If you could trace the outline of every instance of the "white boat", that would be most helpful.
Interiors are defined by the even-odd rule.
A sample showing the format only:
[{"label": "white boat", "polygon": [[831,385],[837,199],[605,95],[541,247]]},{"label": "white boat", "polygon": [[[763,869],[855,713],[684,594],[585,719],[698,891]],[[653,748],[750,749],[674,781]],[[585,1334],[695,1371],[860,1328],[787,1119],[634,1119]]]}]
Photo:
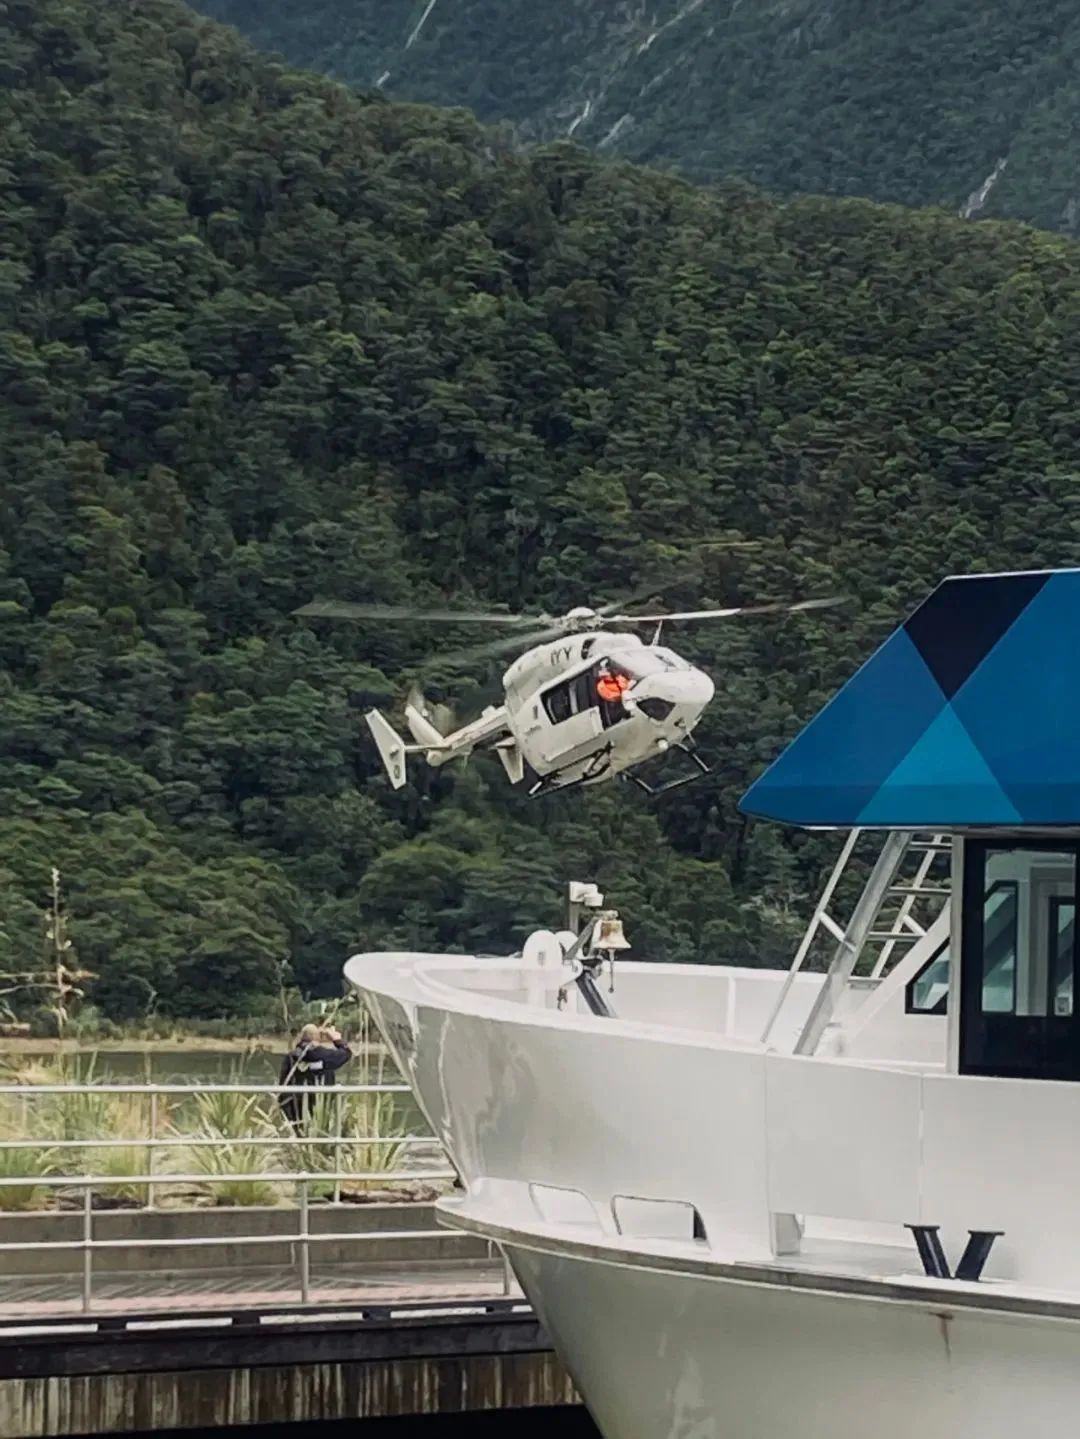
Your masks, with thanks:
[{"label": "white boat", "polygon": [[1080,1414],[1080,1016],[1076,1009],[1076,871],[1080,849],[1080,570],[949,580],[897,631],[746,794],[744,809],[779,821],[844,831],[840,856],[789,971],[619,961],[613,979],[571,950],[576,933],[533,935],[522,955],[499,959],[417,954],[359,954],[346,966],[463,1178],[464,1195],[442,1203],[443,1219],[501,1245],[606,1439],[1000,1439],[1060,1436]]}]

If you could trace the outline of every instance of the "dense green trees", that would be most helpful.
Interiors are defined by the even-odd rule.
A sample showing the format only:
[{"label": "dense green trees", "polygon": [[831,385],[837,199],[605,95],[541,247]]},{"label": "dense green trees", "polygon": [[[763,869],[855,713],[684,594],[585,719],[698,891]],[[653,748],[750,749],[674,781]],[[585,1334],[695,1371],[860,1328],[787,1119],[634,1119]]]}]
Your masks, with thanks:
[{"label": "dense green trees", "polygon": [[[283,981],[328,991],[350,948],[413,944],[500,949],[557,916],[555,885],[574,874],[608,886],[640,951],[670,958],[779,957],[830,842],[744,824],[734,808],[743,786],[916,599],[948,570],[1077,562],[1078,251],[1059,237],[842,200],[774,204],[740,185],[709,193],[560,144],[517,154],[464,115],[369,100],[254,55],[236,37],[167,0],[6,0],[0,12],[0,940],[12,962],[37,951],[51,865],[61,869],[73,940],[108,1013],[231,1014],[262,1001]],[[291,610],[315,595],[374,600],[559,606],[617,596],[660,577],[675,582],[668,598],[717,602],[842,591],[852,598],[844,613],[727,625],[671,638],[715,675],[719,692],[700,734],[716,774],[655,804],[624,785],[532,802],[507,786],[496,761],[417,775],[401,793],[390,792],[359,717],[373,701],[395,706],[411,673],[471,634],[296,621]],[[425,671],[431,690],[468,713],[498,676],[434,662]]]},{"label": "dense green trees", "polygon": [[865,196],[885,201],[965,207],[994,178],[974,207],[979,214],[1020,218],[1075,234],[1080,228],[1077,121],[1080,104],[1080,19],[1071,0],[914,0],[875,6],[860,0],[753,0],[721,5],[693,0],[655,0],[635,6],[616,0],[314,0],[300,6],[265,0],[198,0],[198,8],[239,27],[261,45],[369,91],[378,84],[389,97],[471,107],[485,122],[507,121],[522,141],[572,136],[633,160],[674,165],[697,180],[736,175],[775,191]]}]

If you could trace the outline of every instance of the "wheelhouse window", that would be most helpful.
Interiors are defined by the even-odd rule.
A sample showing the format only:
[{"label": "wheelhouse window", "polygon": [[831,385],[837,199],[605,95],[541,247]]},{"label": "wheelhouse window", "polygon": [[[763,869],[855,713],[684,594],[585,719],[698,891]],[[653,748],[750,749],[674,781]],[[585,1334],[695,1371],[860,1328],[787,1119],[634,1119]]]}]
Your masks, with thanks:
[{"label": "wheelhouse window", "polygon": [[946,1014],[950,979],[950,947],[947,940],[926,962],[920,970],[907,984],[905,998],[905,1008],[907,1013],[941,1015]]},{"label": "wheelhouse window", "polygon": [[[1046,1009],[1025,1007],[1018,993],[1018,977],[1028,984],[1028,1006],[1034,1001],[1031,986],[1038,963],[1048,966],[1048,981],[1053,1014],[1071,1015],[1073,1000],[1073,951],[1075,939],[1075,903],[1071,896],[1056,892],[1028,898],[1033,908],[1032,920],[1045,926],[1045,934],[1033,948],[1042,957],[1033,965],[1021,939],[1021,877],[995,878],[994,871],[1016,866],[1015,851],[1012,858],[993,856],[987,863],[981,909],[978,988],[980,1009],[983,1014],[1044,1013]],[[907,984],[904,1007],[907,1013],[947,1014],[951,957],[949,942],[944,942]],[[1061,864],[1071,865],[1070,856],[1039,851],[1043,888],[1048,882],[1055,891],[1072,881],[1061,873]]]},{"label": "wheelhouse window", "polygon": [[962,933],[960,1072],[1005,1077],[1080,1080],[1080,1037],[1074,1005],[1077,958],[1076,893],[1078,850],[1075,843],[1051,838],[1021,842],[968,840],[965,849],[961,923]]},{"label": "wheelhouse window", "polygon": [[1016,997],[1018,934],[1018,886],[1015,880],[998,879],[989,883],[985,893],[983,909],[982,976],[981,1006],[984,1013],[1009,1013],[1015,1011]]},{"label": "wheelhouse window", "polygon": [[[984,1014],[1014,1014],[1020,1016],[1045,1016],[1057,1013],[1059,1000],[1071,1012],[1071,985],[1075,931],[1075,854],[1062,848],[985,846],[981,876],[973,874],[966,888],[966,914],[981,971],[980,1008]],[[980,902],[974,884],[982,891]]]},{"label": "wheelhouse window", "polygon": [[1051,979],[1053,1014],[1057,1017],[1072,1016],[1074,1003],[1073,956],[1075,941],[1075,899],[1054,895],[1049,902],[1049,926],[1048,949],[1051,957],[1052,975]]}]

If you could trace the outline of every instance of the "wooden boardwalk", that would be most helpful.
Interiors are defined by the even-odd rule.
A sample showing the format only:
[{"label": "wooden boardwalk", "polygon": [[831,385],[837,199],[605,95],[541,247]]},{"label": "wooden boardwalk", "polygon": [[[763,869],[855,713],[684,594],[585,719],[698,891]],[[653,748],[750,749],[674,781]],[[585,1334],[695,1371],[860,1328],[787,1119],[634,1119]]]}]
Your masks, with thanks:
[{"label": "wooden boardwalk", "polygon": [[[181,1274],[158,1272],[94,1275],[91,1311],[94,1315],[140,1313],[151,1311],[256,1308],[301,1302],[296,1269],[245,1267],[231,1273],[188,1271]],[[312,1265],[308,1301],[317,1312],[341,1304],[465,1300],[488,1299],[507,1294],[505,1273],[500,1261],[444,1261],[384,1264]],[[75,1275],[54,1276],[13,1276],[0,1279],[0,1325],[16,1323],[20,1319],[73,1316],[83,1312],[80,1279]],[[515,1284],[510,1293],[520,1294]]]}]

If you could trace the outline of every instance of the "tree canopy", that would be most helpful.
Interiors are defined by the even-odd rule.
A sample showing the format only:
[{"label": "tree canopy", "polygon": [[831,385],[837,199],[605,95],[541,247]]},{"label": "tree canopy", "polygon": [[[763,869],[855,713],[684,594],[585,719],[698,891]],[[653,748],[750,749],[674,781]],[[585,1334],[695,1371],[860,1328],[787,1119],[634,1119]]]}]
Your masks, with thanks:
[{"label": "tree canopy", "polygon": [[487,122],[506,122],[524,142],[567,136],[635,161],[669,165],[700,181],[737,176],[779,193],[824,193],[919,205],[938,204],[982,216],[1019,218],[1073,234],[1080,232],[1080,16],[1071,0],[910,0],[870,6],[863,0],[741,0],[653,0],[636,6],[617,0],[317,0],[294,6],[272,0],[198,0],[199,7],[292,61],[396,98],[469,107]]},{"label": "tree canopy", "polygon": [[[1080,251],[1057,235],[845,200],[771,201],[740,184],[709,191],[560,143],[522,153],[465,115],[365,97],[255,54],[236,35],[168,0],[4,0],[0,14],[0,941],[14,964],[39,949],[52,865],[62,872],[72,942],[110,1016],[233,1014],[261,1004],[283,979],[329,993],[350,950],[394,945],[501,950],[557,916],[559,882],[595,878],[621,908],[638,953],[664,959],[781,959],[831,841],[744,823],[735,808],[744,786],[916,601],[948,571],[1080,562],[1076,479]],[[296,620],[291,611],[315,596],[389,602],[559,607],[617,597],[662,578],[671,602],[721,603],[844,592],[845,610],[720,625],[667,638],[715,676],[718,694],[699,732],[713,775],[655,803],[622,784],[532,802],[508,786],[495,758],[416,774],[408,788],[391,792],[360,717],[376,701],[393,712],[415,674],[466,716],[498,686],[498,668],[456,671],[437,657],[471,633]]]}]

